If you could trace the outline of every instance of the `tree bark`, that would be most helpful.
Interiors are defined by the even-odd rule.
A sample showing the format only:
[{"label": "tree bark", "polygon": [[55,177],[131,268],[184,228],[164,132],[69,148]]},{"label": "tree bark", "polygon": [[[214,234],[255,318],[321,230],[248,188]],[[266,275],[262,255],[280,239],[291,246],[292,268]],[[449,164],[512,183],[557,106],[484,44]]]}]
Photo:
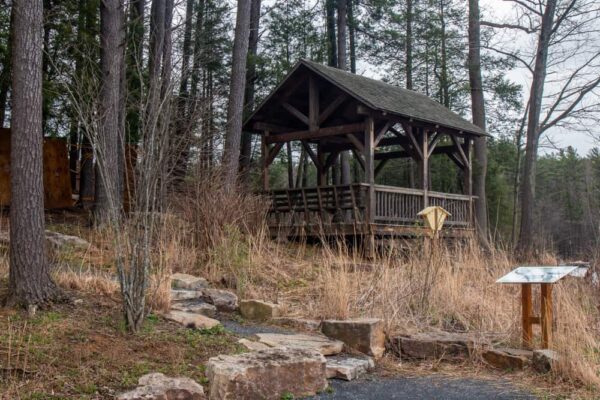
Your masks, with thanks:
[{"label": "tree bark", "polygon": [[406,66],[405,64],[406,72],[406,88],[413,91],[413,35],[412,30],[414,14],[413,13],[413,0],[406,0]]},{"label": "tree bark", "polygon": [[349,27],[349,38],[350,60],[350,72],[354,74],[356,73],[356,34],[355,36],[356,28],[356,21],[354,17],[354,7],[353,0],[347,0],[348,25]]},{"label": "tree bark", "polygon": [[521,182],[521,225],[519,242],[517,248],[517,252],[524,257],[532,255],[534,251],[535,241],[534,213],[535,193],[535,185],[537,154],[540,132],[539,125],[547,67],[548,54],[557,2],[557,0],[548,0],[543,13],[540,34],[538,40],[535,63],[529,99],[529,109],[527,127],[527,140],[524,161],[523,178]]},{"label": "tree bark", "polygon": [[[345,71],[347,67],[347,0],[338,0],[337,17],[337,26],[338,30],[337,35],[337,46],[338,58],[337,56],[338,63],[337,67],[340,69]],[[351,183],[350,156],[348,151],[342,151],[340,155],[341,184],[346,185]]]},{"label": "tree bark", "polygon": [[[261,0],[252,0],[251,7],[248,58],[248,63],[246,75],[245,102],[245,110],[244,115],[248,115],[255,107],[255,84],[257,76],[256,63],[259,35],[261,4]],[[243,181],[247,181],[251,159],[252,143],[252,136],[249,134],[242,134],[242,138],[240,160],[240,174]]]},{"label": "tree bark", "polygon": [[121,42],[122,25],[123,20],[121,15],[123,6],[122,0],[102,0],[100,4],[101,32],[101,86],[99,96],[99,129],[96,147],[96,155],[97,163],[95,203],[93,212],[95,223],[102,225],[115,222],[119,218],[121,205],[118,189],[118,166],[119,158],[118,153],[120,121],[119,115],[120,101],[121,74],[122,70],[121,64],[123,60]]},{"label": "tree bark", "polygon": [[137,142],[140,136],[141,122],[140,116],[143,109],[141,106],[142,98],[142,76],[144,33],[144,18],[145,0],[132,0],[130,4],[126,59],[127,67],[126,72],[127,92],[126,140],[127,143],[133,143]]},{"label": "tree bark", "polygon": [[43,0],[14,0],[12,74],[13,100],[11,146],[11,196],[10,219],[10,260],[8,305],[18,304],[28,306],[43,304],[56,299],[60,292],[51,278],[45,252],[44,194],[43,185],[42,79],[43,37]]},{"label": "tree bark", "polygon": [[337,67],[338,63],[337,56],[336,30],[335,9],[335,0],[325,0],[326,16],[326,27],[327,33],[328,55],[328,65],[330,66]]},{"label": "tree bark", "polygon": [[244,97],[246,79],[246,68],[249,42],[250,22],[251,0],[238,0],[236,25],[235,32],[228,108],[227,117],[227,124],[223,162],[225,177],[225,185],[228,190],[234,189],[237,184],[239,164],[241,133],[243,119]]},{"label": "tree bark", "polygon": [[[479,0],[469,0],[469,26],[468,30],[469,40],[469,51],[468,55],[469,67],[469,75],[471,91],[472,117],[474,124],[486,131],[485,107],[481,69],[480,46],[480,19]],[[486,137],[479,137],[474,140],[473,190],[473,194],[478,197],[475,203],[475,217],[478,236],[480,240],[483,244],[487,245],[488,241],[488,228],[487,213],[486,190],[487,156]]]},{"label": "tree bark", "polygon": [[[12,28],[9,33],[7,50],[5,59],[3,61],[3,70],[1,75],[0,73],[0,129],[4,126],[6,116],[6,112],[8,101],[8,94],[10,89],[11,73],[11,64],[12,42]],[[11,8],[10,21],[11,19],[11,26],[13,25],[14,13],[14,8]]]}]

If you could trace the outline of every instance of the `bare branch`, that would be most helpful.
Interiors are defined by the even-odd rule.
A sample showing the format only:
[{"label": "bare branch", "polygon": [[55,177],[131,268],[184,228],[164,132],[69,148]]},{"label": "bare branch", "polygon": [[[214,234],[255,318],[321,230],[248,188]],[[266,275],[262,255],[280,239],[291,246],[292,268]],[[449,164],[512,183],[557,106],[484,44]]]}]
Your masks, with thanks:
[{"label": "bare branch", "polygon": [[485,21],[481,20],[480,25],[485,26],[496,28],[507,29],[515,29],[523,31],[529,34],[536,32],[538,29],[538,27],[530,28],[516,24],[502,23],[496,23],[489,21]]}]

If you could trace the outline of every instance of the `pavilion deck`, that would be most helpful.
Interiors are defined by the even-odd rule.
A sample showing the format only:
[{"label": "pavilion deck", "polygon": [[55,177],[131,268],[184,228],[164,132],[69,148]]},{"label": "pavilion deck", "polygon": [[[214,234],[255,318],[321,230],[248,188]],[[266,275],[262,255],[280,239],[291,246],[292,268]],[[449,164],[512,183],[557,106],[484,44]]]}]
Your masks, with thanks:
[{"label": "pavilion deck", "polygon": [[271,236],[307,237],[372,235],[380,237],[403,237],[420,236],[426,233],[421,218],[416,215],[427,205],[444,207],[450,214],[445,223],[444,235],[450,237],[461,237],[467,235],[472,229],[472,213],[474,196],[445,193],[364,183],[358,183],[349,185],[322,186],[288,189],[271,190],[266,193],[271,198],[271,207],[268,220]]}]

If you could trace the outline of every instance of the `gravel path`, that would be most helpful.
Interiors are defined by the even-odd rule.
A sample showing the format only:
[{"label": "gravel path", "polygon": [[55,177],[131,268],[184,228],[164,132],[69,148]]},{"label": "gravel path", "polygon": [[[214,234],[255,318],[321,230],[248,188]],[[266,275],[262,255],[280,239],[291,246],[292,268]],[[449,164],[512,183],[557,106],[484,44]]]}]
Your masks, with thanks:
[{"label": "gravel path", "polygon": [[473,379],[451,379],[435,375],[427,377],[405,377],[383,378],[372,377],[349,382],[337,380],[330,380],[334,392],[319,395],[311,398],[315,399],[356,400],[385,400],[389,399],[416,400],[516,400],[535,400],[535,396],[517,389],[508,382],[504,381],[493,381]]}]

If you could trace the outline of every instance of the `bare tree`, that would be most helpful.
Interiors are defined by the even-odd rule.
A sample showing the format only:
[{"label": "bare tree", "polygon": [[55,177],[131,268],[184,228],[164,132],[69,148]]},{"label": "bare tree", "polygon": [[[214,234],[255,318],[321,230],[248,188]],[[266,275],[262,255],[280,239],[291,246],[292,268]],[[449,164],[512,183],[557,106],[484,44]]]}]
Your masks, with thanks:
[{"label": "bare tree", "polygon": [[13,9],[12,96],[11,178],[10,237],[10,267],[8,304],[19,304],[27,306],[42,304],[56,299],[61,293],[50,277],[49,267],[45,253],[45,234],[42,154],[43,150],[42,109],[43,0],[14,0]]},{"label": "bare tree", "polygon": [[99,110],[99,133],[98,142],[95,148],[97,164],[97,171],[94,213],[95,222],[100,225],[111,223],[120,218],[121,204],[119,193],[119,151],[121,91],[121,78],[123,58],[122,36],[124,27],[123,8],[123,0],[104,0],[100,2],[101,58],[101,78]]},{"label": "bare tree", "polygon": [[238,0],[232,64],[229,98],[227,116],[227,125],[223,158],[223,162],[225,178],[225,184],[228,190],[233,189],[237,183],[238,176],[241,134],[243,118],[244,100],[244,94],[246,79],[246,68],[249,42],[250,22],[251,0]]},{"label": "bare tree", "polygon": [[[468,59],[473,123],[484,130],[486,129],[485,112],[485,106],[481,71],[480,40],[480,21],[479,0],[469,0],[469,26],[468,30],[469,38],[469,54]],[[474,157],[473,192],[477,199],[475,203],[475,212],[476,224],[479,238],[482,243],[487,244],[488,229],[487,218],[486,189],[487,158],[486,137],[479,137],[475,139],[474,148]]]}]

